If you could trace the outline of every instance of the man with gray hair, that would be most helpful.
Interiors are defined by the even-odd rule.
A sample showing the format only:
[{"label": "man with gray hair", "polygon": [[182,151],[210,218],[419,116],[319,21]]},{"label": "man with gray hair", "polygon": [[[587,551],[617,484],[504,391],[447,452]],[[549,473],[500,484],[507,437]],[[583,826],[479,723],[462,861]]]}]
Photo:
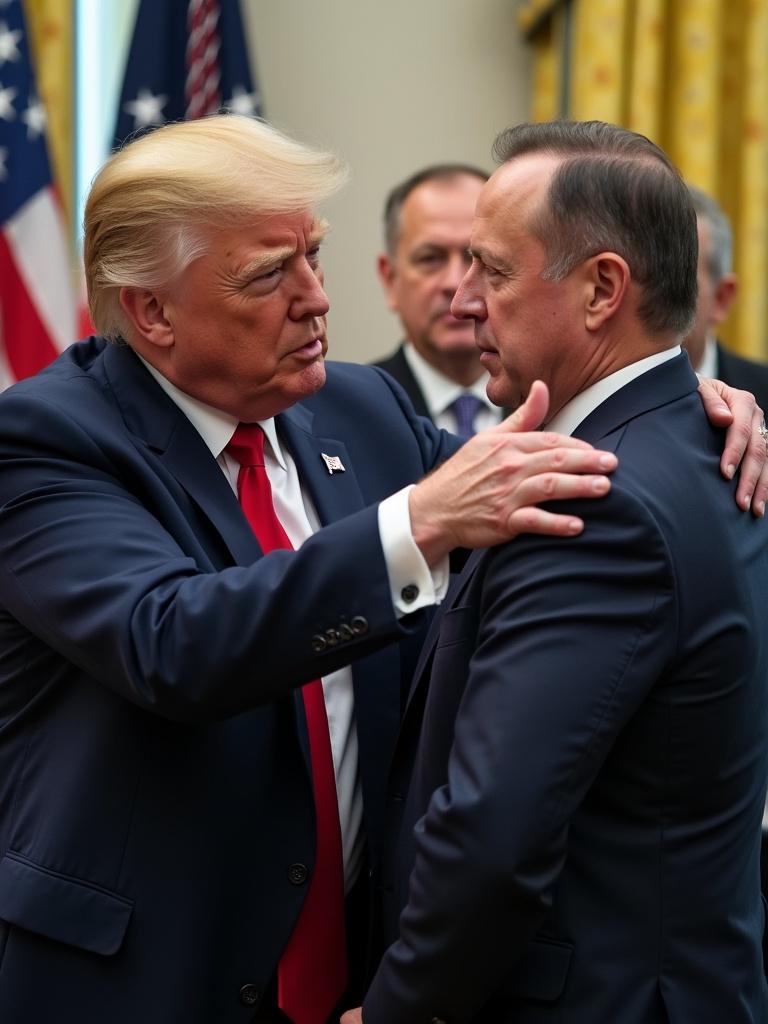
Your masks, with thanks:
[{"label": "man with gray hair", "polygon": [[768,639],[763,625],[768,556],[764,524],[740,516],[716,472],[720,442],[696,400],[697,378],[680,346],[693,318],[696,300],[696,221],[686,187],[665,153],[641,135],[601,122],[555,122],[511,128],[496,140],[500,165],[480,196],[470,246],[473,261],[452,303],[454,315],[473,320],[492,399],[515,406],[537,378],[550,386],[550,427],[614,450],[620,462],[605,500],[582,503],[588,528],[567,544],[550,537],[527,537],[472,555],[432,629],[420,659],[392,765],[382,891],[389,946],[360,1010],[345,1015],[341,1024],[501,1024],[765,1024],[768,998],[760,948],[765,919],[759,886],[760,826],[768,765]]},{"label": "man with gray hair", "polygon": [[715,330],[726,318],[737,295],[738,279],[732,268],[732,234],[730,224],[724,212],[713,198],[694,186],[688,187],[697,216],[699,249],[698,266],[698,295],[695,321],[683,344],[696,371],[703,377],[716,377],[734,386],[752,391],[762,409],[768,409],[768,366],[736,355],[717,341]]}]

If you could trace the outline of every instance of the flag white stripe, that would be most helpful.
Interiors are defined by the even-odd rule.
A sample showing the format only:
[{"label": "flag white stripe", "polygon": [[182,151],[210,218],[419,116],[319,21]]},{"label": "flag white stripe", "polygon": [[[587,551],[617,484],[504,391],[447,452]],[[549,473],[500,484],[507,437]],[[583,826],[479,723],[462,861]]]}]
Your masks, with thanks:
[{"label": "flag white stripe", "polygon": [[70,270],[70,254],[61,213],[50,187],[37,193],[6,222],[4,230],[19,273],[53,343],[61,352],[77,338],[77,314],[75,297]]}]

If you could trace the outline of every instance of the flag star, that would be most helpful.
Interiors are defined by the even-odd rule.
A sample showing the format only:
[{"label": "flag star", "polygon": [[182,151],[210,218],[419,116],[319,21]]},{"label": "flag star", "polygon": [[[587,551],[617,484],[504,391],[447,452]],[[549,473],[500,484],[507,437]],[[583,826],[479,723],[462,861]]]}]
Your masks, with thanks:
[{"label": "flag star", "polygon": [[8,173],[5,163],[8,155],[8,149],[0,146],[0,181],[7,179]]},{"label": "flag star", "polygon": [[44,106],[39,99],[30,96],[30,102],[28,108],[21,114],[21,119],[27,126],[27,139],[36,138],[42,134],[46,124],[46,115]]},{"label": "flag star", "polygon": [[162,109],[167,102],[167,95],[153,95],[150,90],[140,89],[137,98],[124,104],[124,111],[134,117],[134,128],[138,129],[152,125],[160,125],[164,120]]},{"label": "flag star", "polygon": [[232,96],[224,105],[224,108],[233,113],[245,115],[251,115],[255,114],[259,104],[259,95],[257,92],[249,93],[240,85],[233,87]]},{"label": "flag star", "polygon": [[14,87],[3,88],[0,84],[0,117],[4,120],[11,121],[15,119],[16,115],[13,105],[13,101],[19,91]]},{"label": "flag star", "polygon": [[6,61],[14,61],[19,59],[21,55],[17,45],[22,37],[22,30],[10,30],[5,22],[0,22],[0,66]]}]

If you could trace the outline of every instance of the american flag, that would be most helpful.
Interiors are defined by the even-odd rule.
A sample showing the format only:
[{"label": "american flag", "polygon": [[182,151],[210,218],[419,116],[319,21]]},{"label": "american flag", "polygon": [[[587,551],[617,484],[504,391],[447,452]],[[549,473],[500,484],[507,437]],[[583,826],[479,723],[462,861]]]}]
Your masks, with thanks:
[{"label": "american flag", "polygon": [[70,259],[70,250],[62,211],[55,193],[46,145],[45,112],[35,87],[28,37],[21,0],[0,0],[0,389],[18,379],[32,375],[49,362],[78,337],[78,312]]},{"label": "american flag", "polygon": [[249,115],[262,115],[261,102],[251,74],[243,33],[239,0],[141,0],[137,16],[122,90],[115,134],[115,146],[119,145],[127,138],[169,121],[191,119],[222,110]]}]

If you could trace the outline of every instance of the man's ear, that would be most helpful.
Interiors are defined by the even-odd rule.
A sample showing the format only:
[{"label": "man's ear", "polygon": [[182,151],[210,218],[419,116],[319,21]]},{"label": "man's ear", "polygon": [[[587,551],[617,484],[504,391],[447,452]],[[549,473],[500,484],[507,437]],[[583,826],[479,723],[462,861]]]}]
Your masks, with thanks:
[{"label": "man's ear", "polygon": [[716,327],[725,320],[736,297],[738,290],[738,279],[734,273],[726,273],[720,280],[715,287],[709,327]]},{"label": "man's ear", "polygon": [[377,272],[383,288],[389,309],[394,312],[398,312],[398,305],[394,290],[394,284],[396,275],[396,271],[393,259],[386,253],[380,253],[377,259]]},{"label": "man's ear", "polygon": [[586,278],[585,327],[592,331],[598,330],[617,314],[621,307],[627,292],[631,277],[628,265],[620,255],[612,252],[603,252],[587,260],[584,266]]},{"label": "man's ear", "polygon": [[119,303],[124,313],[137,333],[151,344],[161,348],[168,348],[175,342],[173,328],[166,318],[164,306],[155,292],[149,289],[133,286],[122,286],[119,292]]}]

